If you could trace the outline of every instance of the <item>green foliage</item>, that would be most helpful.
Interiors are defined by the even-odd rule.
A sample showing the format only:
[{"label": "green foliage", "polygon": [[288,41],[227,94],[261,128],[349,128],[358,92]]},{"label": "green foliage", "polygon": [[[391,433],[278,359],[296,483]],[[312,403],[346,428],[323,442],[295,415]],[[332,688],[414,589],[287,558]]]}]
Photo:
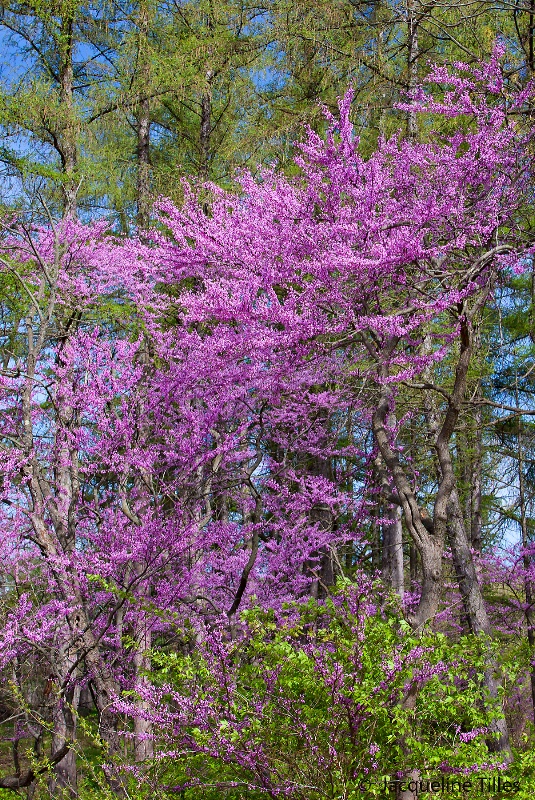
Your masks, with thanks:
[{"label": "green foliage", "polygon": [[195,724],[188,732],[196,747],[182,750],[178,758],[167,759],[166,785],[185,785],[190,781],[200,784],[185,790],[182,796],[191,800],[220,798],[264,797],[260,776],[274,790],[292,784],[294,798],[357,798],[359,780],[370,778],[368,797],[382,797],[384,779],[396,772],[418,768],[422,775],[436,776],[446,764],[460,772],[493,762],[483,734],[469,734],[484,729],[497,711],[484,695],[481,681],[492,643],[481,637],[466,637],[455,643],[440,633],[413,634],[394,604],[373,609],[362,622],[368,600],[362,596],[357,607],[339,596],[324,603],[290,604],[281,616],[255,609],[244,613],[241,622],[247,626],[247,638],[231,647],[226,679],[221,680],[221,664],[194,651],[190,656],[156,651],[153,658],[161,680],[185,697],[199,697],[210,703],[212,725],[204,729]]}]

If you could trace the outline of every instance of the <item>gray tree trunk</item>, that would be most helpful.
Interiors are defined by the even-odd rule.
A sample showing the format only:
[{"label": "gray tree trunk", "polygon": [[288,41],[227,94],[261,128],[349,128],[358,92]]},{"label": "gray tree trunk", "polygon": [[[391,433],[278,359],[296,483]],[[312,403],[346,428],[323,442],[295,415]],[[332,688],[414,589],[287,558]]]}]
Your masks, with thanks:
[{"label": "gray tree trunk", "polygon": [[402,529],[401,510],[400,506],[391,506],[387,513],[390,520],[389,524],[383,525],[383,549],[382,576],[385,584],[393,589],[402,601],[404,596],[404,570]]}]

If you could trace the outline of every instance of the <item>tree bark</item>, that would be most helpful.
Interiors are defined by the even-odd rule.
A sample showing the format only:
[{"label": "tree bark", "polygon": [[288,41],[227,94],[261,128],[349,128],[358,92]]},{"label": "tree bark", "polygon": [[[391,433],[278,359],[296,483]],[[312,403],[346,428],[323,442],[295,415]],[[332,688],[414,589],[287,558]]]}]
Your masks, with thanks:
[{"label": "tree bark", "polygon": [[203,91],[201,99],[200,134],[200,151],[199,174],[204,180],[208,180],[210,176],[211,148],[212,122],[211,123],[212,111],[212,88],[213,72],[209,69],[206,73],[206,87]]},{"label": "tree bark", "polygon": [[[76,682],[76,675],[73,674],[65,692],[61,692],[54,707],[52,722],[53,728],[51,750],[52,754],[60,752],[66,744],[75,742],[76,732],[76,717],[79,701],[80,689]],[[76,752],[70,747],[63,758],[55,764],[53,774],[48,783],[49,792],[51,797],[72,798],[78,797],[78,782],[76,758]],[[58,665],[59,675],[65,678],[69,675],[69,671],[74,659],[72,653],[67,652],[61,654]]]},{"label": "tree bark", "polygon": [[[310,588],[310,595],[316,599],[326,597],[329,588],[336,583],[336,571],[335,554],[331,546],[324,546],[315,555],[319,560],[319,564],[312,567],[311,571],[314,575]],[[333,516],[327,505],[317,503],[312,510],[311,521],[319,524],[320,529],[330,533],[333,529]],[[332,481],[332,463],[327,459],[319,457],[313,457],[310,473],[314,475],[323,477]]]},{"label": "tree bark", "polygon": [[[444,426],[440,427],[437,408],[430,393],[426,392],[424,396],[424,405],[428,428],[432,438],[437,441],[437,477],[440,486],[446,472],[452,482],[446,508],[448,541],[450,545],[464,611],[463,618],[470,633],[491,635],[491,628],[472,555],[454,475],[453,463],[450,450],[444,441],[440,441]],[[509,735],[505,719],[493,720],[490,726],[492,735],[487,742],[490,751],[503,752],[506,758],[510,757]],[[465,385],[468,365],[467,355],[471,350],[470,332],[465,322],[462,331],[461,345],[459,362]],[[497,681],[495,677],[496,664],[489,659],[484,673],[483,682],[492,700],[497,700],[499,694]],[[458,370],[453,395],[457,386]],[[461,397],[457,396],[456,402],[460,404]],[[426,341],[423,348],[428,347],[430,342]]]},{"label": "tree bark", "polygon": [[[406,6],[407,20],[407,91],[410,92],[417,86],[418,76],[418,59],[419,55],[418,32],[418,24],[415,0],[407,0]],[[410,139],[416,139],[418,133],[416,112],[410,110],[407,115],[407,134]]]},{"label": "tree bark", "polygon": [[[520,521],[523,553],[523,564],[525,572],[524,583],[524,589],[526,605],[525,615],[527,630],[528,643],[532,652],[535,650],[535,623],[533,611],[534,607],[534,592],[532,582],[529,577],[528,571],[531,566],[531,560],[526,551],[529,543],[525,489],[524,461],[522,427],[522,420],[518,417],[517,450],[518,476],[519,488]],[[535,722],[535,667],[532,666],[530,673],[530,681],[532,704],[532,712]],[[516,405],[519,406],[518,385],[516,385]]]},{"label": "tree bark", "polygon": [[149,25],[149,0],[139,0],[138,19],[138,76],[140,97],[137,110],[137,182],[136,186],[137,200],[137,224],[139,229],[145,229],[149,226],[150,214],[150,109],[149,90],[151,77],[150,58],[148,41]]},{"label": "tree bark", "polygon": [[[386,585],[392,589],[403,601],[404,593],[404,568],[401,511],[400,507],[389,503],[385,513],[390,522],[382,525],[383,543],[382,576]],[[395,418],[393,414],[389,422],[392,428],[395,424]]]},{"label": "tree bark", "polygon": [[397,506],[390,506],[387,513],[390,523],[383,525],[383,559],[382,574],[384,582],[388,586],[403,600],[404,594],[404,573],[403,550],[402,532],[401,509]]},{"label": "tree bark", "polygon": [[[88,614],[75,570],[68,567],[76,546],[76,508],[79,486],[76,437],[70,437],[79,422],[60,383],[54,401],[56,410],[54,451],[55,459],[47,471],[40,462],[35,451],[33,416],[33,394],[35,390],[37,362],[46,346],[49,327],[55,308],[55,294],[59,271],[59,248],[56,248],[56,261],[46,280],[44,275],[38,297],[43,300],[48,289],[47,307],[39,311],[40,323],[34,328],[38,309],[29,312],[26,325],[26,343],[27,349],[25,378],[21,394],[21,422],[20,439],[26,459],[21,471],[26,483],[28,495],[28,517],[33,530],[34,540],[51,569],[59,598],[72,609],[66,616],[67,630],[57,653],[51,652],[58,689],[58,704],[54,712],[55,723],[53,757],[55,763],[54,792],[66,783],[71,794],[75,791],[76,780],[74,760],[65,740],[75,733],[75,716],[78,699],[75,675],[83,662],[95,688],[95,700],[100,719],[99,731],[112,759],[118,751],[116,718],[109,708],[118,692],[118,687],[107,665],[100,639],[94,633],[93,621]],[[121,797],[122,786],[115,775],[110,772],[110,784]]]},{"label": "tree bark", "polygon": [[[136,649],[133,660],[136,677],[136,689],[142,691],[150,685],[147,675],[151,668],[150,655],[150,650],[152,643],[151,631],[146,620],[140,618],[136,633]],[[142,697],[135,702],[138,712],[134,719],[134,756],[136,762],[143,762],[152,758],[154,754],[154,746],[152,736],[152,725],[145,715],[148,710],[148,703]]]},{"label": "tree bark", "polygon": [[60,54],[59,78],[60,84],[60,104],[65,113],[66,121],[60,134],[57,139],[65,178],[63,188],[65,197],[64,216],[68,218],[76,216],[77,204],[77,190],[76,171],[78,157],[76,135],[76,124],[74,104],[73,36],[74,24],[74,4],[66,4],[67,10],[61,21],[59,46]]},{"label": "tree bark", "polygon": [[[467,624],[470,633],[491,636],[492,630],[485,606],[466,531],[457,490],[455,488],[451,495],[448,509],[450,518],[450,534],[449,539]],[[487,742],[490,751],[504,753],[507,758],[510,751],[509,734],[505,718],[492,721],[489,727],[492,735]],[[495,676],[497,666],[492,659],[488,659],[484,673],[483,682],[491,699],[497,701],[499,694],[499,684]]]},{"label": "tree bark", "polygon": [[[213,82],[215,74],[211,64],[209,62],[206,66],[204,76],[204,85],[202,89],[200,108],[199,153],[199,175],[204,180],[208,180],[210,176],[211,158],[212,120],[213,88]],[[208,12],[205,18],[209,38],[213,38],[215,26],[214,9],[210,0]],[[208,61],[212,58],[214,49],[213,44],[208,47]]]},{"label": "tree bark", "polygon": [[[392,447],[386,425],[387,416],[393,414],[391,392],[388,384],[384,384],[381,390],[380,399],[372,419],[372,429],[387,472],[394,483],[397,494],[395,499],[402,508],[406,525],[420,555],[422,568],[422,587],[419,605],[415,613],[411,618],[411,624],[416,629],[420,628],[435,615],[438,606],[441,589],[442,561],[445,536],[445,523],[431,527],[420,510],[409,480],[396,452]],[[383,481],[386,491],[390,489],[387,475],[384,475]],[[439,489],[439,496],[436,504],[444,498],[444,491]],[[382,367],[383,377],[386,377],[386,368]],[[390,347],[394,349],[395,345],[392,341]]]},{"label": "tree bark", "polygon": [[474,450],[474,458],[472,470],[472,481],[470,489],[471,499],[471,523],[470,527],[471,541],[472,546],[475,551],[480,552],[482,545],[482,472],[483,452],[482,429],[482,411],[479,405],[475,411],[475,425],[476,423]]}]

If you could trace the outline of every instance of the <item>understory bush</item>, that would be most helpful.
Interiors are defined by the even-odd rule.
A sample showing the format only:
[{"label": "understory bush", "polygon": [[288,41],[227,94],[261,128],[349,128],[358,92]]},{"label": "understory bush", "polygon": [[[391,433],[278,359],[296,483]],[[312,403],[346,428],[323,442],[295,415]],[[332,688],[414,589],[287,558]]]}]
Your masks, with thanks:
[{"label": "understory bush", "polygon": [[[153,724],[157,753],[153,774],[144,776],[151,791],[196,799],[283,797],[307,799],[373,797],[385,796],[385,784],[418,771],[421,778],[472,781],[475,798],[487,776],[506,774],[502,756],[493,755],[488,730],[491,719],[500,713],[497,702],[485,695],[482,680],[490,652],[497,646],[483,636],[464,636],[455,641],[438,631],[412,632],[395,600],[383,597],[367,578],[354,585],[342,585],[328,599],[286,603],[279,611],[254,608],[242,613],[239,628],[224,625],[203,638],[189,654],[156,650],[152,656],[159,685],[148,687],[142,699]],[[117,710],[131,714],[140,713],[138,703],[121,702]]]}]

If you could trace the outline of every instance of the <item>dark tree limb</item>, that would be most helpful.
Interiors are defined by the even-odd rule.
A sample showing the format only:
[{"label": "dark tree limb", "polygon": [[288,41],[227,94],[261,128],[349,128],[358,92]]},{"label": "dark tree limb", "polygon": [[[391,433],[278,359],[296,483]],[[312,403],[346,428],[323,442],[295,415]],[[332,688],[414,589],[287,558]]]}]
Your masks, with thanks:
[{"label": "dark tree limb", "polygon": [[35,769],[31,768],[23,775],[0,778],[0,788],[16,790],[30,786],[37,776],[49,771],[50,767],[60,762],[70,750],[71,742],[65,742],[62,747],[53,754],[47,761],[46,765]]}]

